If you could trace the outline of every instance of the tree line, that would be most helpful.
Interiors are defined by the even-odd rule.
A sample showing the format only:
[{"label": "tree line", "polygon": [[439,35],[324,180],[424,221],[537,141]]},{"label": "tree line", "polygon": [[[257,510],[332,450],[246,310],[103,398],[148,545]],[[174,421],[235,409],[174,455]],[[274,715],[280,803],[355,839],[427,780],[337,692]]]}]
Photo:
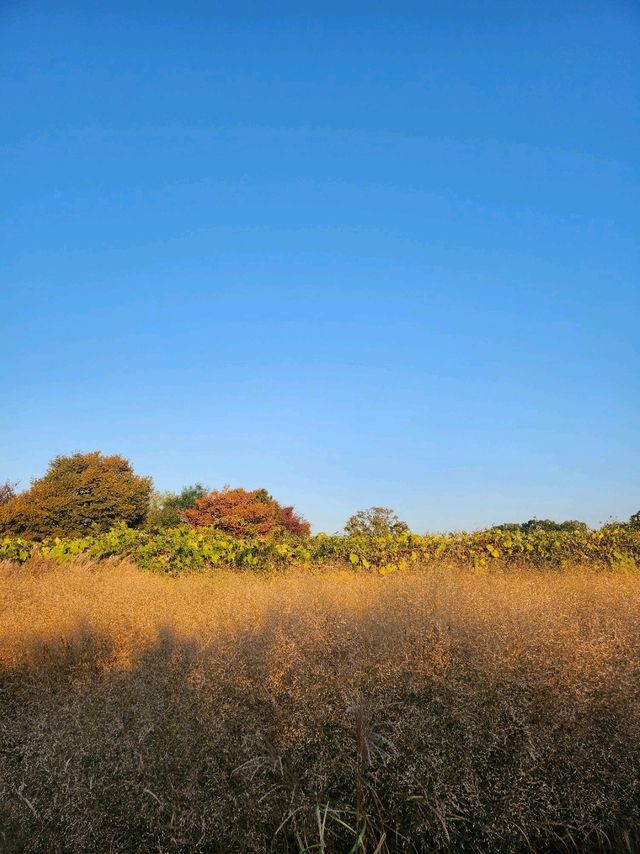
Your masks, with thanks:
[{"label": "tree line", "polygon": [[[296,537],[304,537],[310,535],[310,525],[292,506],[280,504],[266,489],[223,488],[210,490],[200,483],[184,487],[179,493],[154,491],[151,477],[137,475],[128,460],[119,455],[103,455],[100,451],[55,456],[43,477],[35,479],[27,490],[16,492],[16,485],[8,482],[0,486],[0,534],[37,540],[52,537],[73,537],[108,531],[122,523],[133,529],[155,530],[183,525],[213,528],[236,537],[273,536],[280,533]],[[344,531],[348,535],[398,535],[408,531],[408,526],[388,507],[373,507],[356,513],[347,520]],[[530,532],[535,530],[558,531],[588,531],[586,523],[575,520],[560,522],[533,519],[523,523],[507,523],[495,526],[493,530]],[[640,510],[626,524],[640,530]]]}]

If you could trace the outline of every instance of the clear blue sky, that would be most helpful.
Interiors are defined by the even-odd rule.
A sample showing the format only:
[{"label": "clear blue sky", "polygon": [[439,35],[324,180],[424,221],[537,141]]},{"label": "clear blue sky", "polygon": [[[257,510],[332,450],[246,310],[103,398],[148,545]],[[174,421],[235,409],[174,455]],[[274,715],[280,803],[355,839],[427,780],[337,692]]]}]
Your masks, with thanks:
[{"label": "clear blue sky", "polygon": [[640,6],[633,0],[391,3],[41,2],[5,2],[0,5],[3,194],[0,477],[29,483],[55,454],[97,449],[124,454],[162,490],[193,482],[267,487],[282,502],[293,503],[318,529],[337,530],[352,511],[375,504],[391,506],[417,530],[471,528],[534,516],[599,521],[627,517],[640,507],[640,251],[640,49]]}]

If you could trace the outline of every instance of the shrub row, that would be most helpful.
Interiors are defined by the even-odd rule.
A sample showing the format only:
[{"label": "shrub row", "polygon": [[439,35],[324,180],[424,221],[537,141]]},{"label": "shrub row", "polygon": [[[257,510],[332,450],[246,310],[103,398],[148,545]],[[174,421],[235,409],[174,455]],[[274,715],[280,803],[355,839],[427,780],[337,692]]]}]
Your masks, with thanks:
[{"label": "shrub row", "polygon": [[79,538],[51,539],[35,542],[7,537],[0,541],[0,558],[22,563],[39,554],[62,562],[81,555],[99,559],[114,557],[129,558],[142,568],[174,575],[214,567],[228,567],[240,569],[266,569],[282,567],[292,563],[320,564],[326,562],[341,563],[360,569],[385,574],[406,568],[418,561],[444,560],[468,566],[479,572],[492,565],[512,565],[524,562],[532,566],[561,568],[578,564],[621,571],[634,571],[640,568],[640,531],[623,525],[610,525],[598,530],[550,531],[540,529],[527,532],[494,529],[469,533],[436,534],[420,536],[406,531],[398,535],[366,536],[329,536],[324,534],[303,538],[263,538],[239,539],[212,528],[192,528],[184,526],[152,532],[132,529],[122,525],[107,532]]}]

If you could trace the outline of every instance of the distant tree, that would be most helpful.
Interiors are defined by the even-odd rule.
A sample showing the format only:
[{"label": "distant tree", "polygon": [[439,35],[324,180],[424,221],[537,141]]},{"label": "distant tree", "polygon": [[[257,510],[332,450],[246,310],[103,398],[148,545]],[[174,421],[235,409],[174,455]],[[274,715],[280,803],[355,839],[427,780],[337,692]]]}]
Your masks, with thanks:
[{"label": "distant tree", "polygon": [[282,506],[264,489],[248,491],[242,488],[231,488],[227,485],[220,490],[214,490],[207,495],[197,500],[196,506],[183,512],[182,519],[193,526],[210,526],[238,537],[270,535],[280,531],[302,536],[310,534],[310,525],[297,514],[291,506]]},{"label": "distant tree", "polygon": [[7,481],[4,484],[0,485],[0,505],[4,504],[16,496],[15,488],[18,484]]},{"label": "distant tree", "polygon": [[390,534],[395,535],[408,531],[408,525],[398,517],[392,509],[381,507],[372,507],[368,509],[359,511],[347,520],[344,530],[349,535],[372,535],[377,536]]},{"label": "distant tree", "polygon": [[640,510],[632,515],[629,520],[628,524],[632,529],[636,529],[640,530]]},{"label": "distant tree", "polygon": [[29,489],[12,497],[0,506],[0,532],[36,539],[51,536],[69,536],[82,535],[95,530],[106,531],[117,523],[124,522],[132,527],[141,527],[147,514],[151,489],[151,478],[135,475],[129,462],[119,455],[104,456],[98,451],[90,453],[56,457],[51,462],[45,475],[34,481]]},{"label": "distant tree", "polygon": [[199,482],[191,486],[186,486],[178,493],[153,491],[150,498],[150,504],[145,527],[152,528],[158,528],[174,527],[183,524],[182,512],[195,507],[198,500],[207,495],[208,489]]},{"label": "distant tree", "polygon": [[520,531],[526,533],[536,530],[555,531],[581,531],[585,532],[590,529],[586,523],[576,520],[568,520],[561,522],[545,519],[535,519],[535,518],[523,523],[505,523],[491,527],[491,530],[498,530],[516,532]]},{"label": "distant tree", "polygon": [[540,520],[534,518],[522,524],[521,529],[525,532],[536,530],[555,531],[588,531],[589,528],[587,524],[578,520],[566,520],[562,522],[556,522],[552,520],[544,519]]}]

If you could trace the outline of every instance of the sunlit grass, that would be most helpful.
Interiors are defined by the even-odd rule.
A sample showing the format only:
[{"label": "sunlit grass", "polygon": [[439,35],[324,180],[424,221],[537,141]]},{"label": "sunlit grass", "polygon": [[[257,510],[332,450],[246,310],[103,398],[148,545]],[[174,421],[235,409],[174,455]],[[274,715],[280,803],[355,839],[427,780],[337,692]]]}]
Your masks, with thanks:
[{"label": "sunlit grass", "polygon": [[245,851],[454,850],[475,851],[636,849],[640,803],[640,576],[586,571],[485,573],[426,566],[385,576],[327,568],[322,572],[293,571],[269,576],[225,572],[171,578],[145,573],[125,564],[78,562],[61,566],[41,560],[21,567],[5,563],[0,570],[0,849],[11,851]]}]

